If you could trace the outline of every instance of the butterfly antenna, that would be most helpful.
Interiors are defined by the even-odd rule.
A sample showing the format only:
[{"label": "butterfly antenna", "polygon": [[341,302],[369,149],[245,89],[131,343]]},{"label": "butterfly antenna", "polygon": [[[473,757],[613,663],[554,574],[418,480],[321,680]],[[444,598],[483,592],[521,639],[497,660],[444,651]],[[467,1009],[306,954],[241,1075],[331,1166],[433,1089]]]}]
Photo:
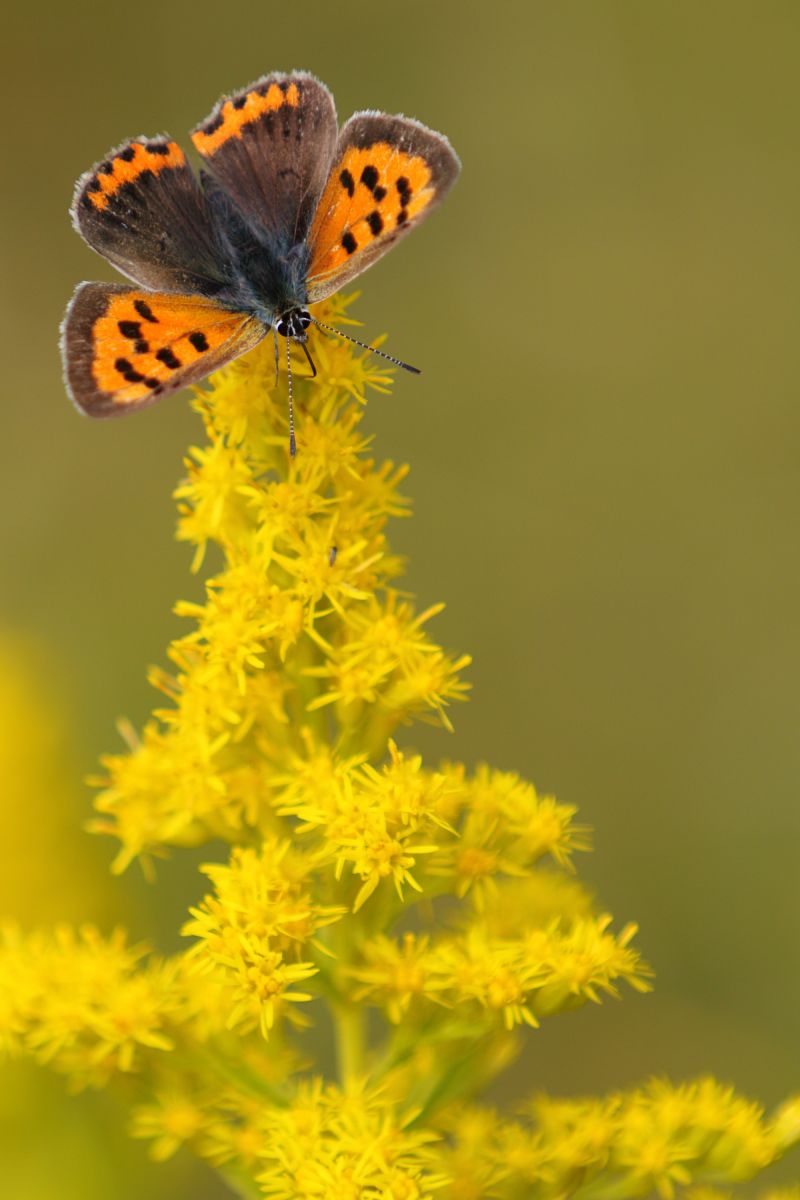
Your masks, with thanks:
[{"label": "butterfly antenna", "polygon": [[353,337],[335,328],[321,322],[311,316],[312,323],[327,333],[331,333],[352,343],[371,353],[378,355],[395,365],[415,374],[422,374],[421,369],[415,367]]},{"label": "butterfly antenna", "polygon": [[289,396],[289,439],[290,455],[293,459],[296,454],[296,444],[294,426],[293,395],[293,382],[291,364],[291,339],[286,337],[287,351],[288,386]]}]

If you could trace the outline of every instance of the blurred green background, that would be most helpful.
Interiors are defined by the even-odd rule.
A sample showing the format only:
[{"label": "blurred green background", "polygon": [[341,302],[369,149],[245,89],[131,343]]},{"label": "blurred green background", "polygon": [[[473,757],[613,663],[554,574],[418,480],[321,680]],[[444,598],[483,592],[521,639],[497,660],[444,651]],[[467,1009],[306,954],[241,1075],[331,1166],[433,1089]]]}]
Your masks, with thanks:
[{"label": "blurred green background", "polygon": [[[66,214],[75,177],[127,135],[168,131],[182,140],[220,95],[271,69],[310,68],[331,86],[342,118],[361,106],[403,111],[447,132],[463,159],[463,178],[441,212],[364,279],[359,314],[369,335],[390,330],[389,348],[425,368],[421,379],[399,378],[394,397],[372,399],[367,420],[381,454],[411,463],[416,518],[395,528],[394,542],[411,557],[409,583],[422,602],[449,601],[435,632],[451,648],[474,652],[474,699],[455,713],[457,732],[410,735],[432,760],[445,755],[516,769],[578,808],[596,830],[596,852],[578,865],[619,921],[640,921],[640,944],[657,969],[657,992],[574,1014],[531,1036],[530,1053],[503,1089],[509,1103],[531,1087],[586,1092],[630,1084],[655,1071],[679,1077],[709,1070],[770,1103],[800,1085],[797,705],[800,481],[798,370],[800,7],[795,0],[501,3],[210,3],[63,4],[41,0],[4,16],[2,241],[3,435],[0,441],[0,624],[36,640],[41,677],[72,714],[69,750],[76,786],[63,800],[64,858],[97,882],[84,911],[106,925],[119,918],[171,948],[182,912],[200,888],[190,862],[162,870],[155,891],[136,877],[105,883],[111,846],[77,833],[90,801],[78,781],[117,740],[113,721],[122,712],[141,723],[153,700],[143,677],[179,626],[170,606],[200,587],[187,575],[191,551],[174,543],[171,491],[199,425],[180,398],[125,421],[90,424],[71,409],[61,382],[56,330],[75,282],[114,275],[73,233]],[[60,1082],[15,1069],[5,1157],[16,1197],[217,1197],[211,1177],[186,1161],[150,1167],[105,1098],[62,1102]],[[77,914],[67,886],[4,893],[4,910],[45,921]],[[7,858],[20,841],[11,788],[3,804]]]}]

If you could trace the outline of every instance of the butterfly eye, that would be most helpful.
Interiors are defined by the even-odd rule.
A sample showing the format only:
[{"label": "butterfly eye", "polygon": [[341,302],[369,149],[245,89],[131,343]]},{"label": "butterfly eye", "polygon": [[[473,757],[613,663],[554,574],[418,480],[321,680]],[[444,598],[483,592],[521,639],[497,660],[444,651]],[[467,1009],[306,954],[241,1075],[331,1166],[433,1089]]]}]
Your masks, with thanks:
[{"label": "butterfly eye", "polygon": [[297,313],[298,320],[303,330],[307,329],[311,323],[311,317],[307,310],[303,309]]}]

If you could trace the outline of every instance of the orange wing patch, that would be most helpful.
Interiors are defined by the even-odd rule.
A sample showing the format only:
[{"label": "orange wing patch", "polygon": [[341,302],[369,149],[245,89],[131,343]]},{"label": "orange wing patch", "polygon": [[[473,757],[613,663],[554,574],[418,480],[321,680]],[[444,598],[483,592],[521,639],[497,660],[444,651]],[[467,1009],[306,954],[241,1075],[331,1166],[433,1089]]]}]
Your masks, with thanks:
[{"label": "orange wing patch", "polygon": [[267,331],[262,322],[247,313],[230,311],[203,297],[185,297],[134,290],[118,285],[86,284],[80,287],[68,311],[64,328],[64,350],[69,385],[76,405],[90,416],[107,416],[137,409],[200,379],[256,344]]},{"label": "orange wing patch", "polygon": [[350,146],[336,165],[323,192],[309,237],[313,252],[308,279],[321,280],[337,272],[351,259],[371,246],[376,240],[396,237],[406,224],[419,216],[437,195],[432,182],[432,171],[425,158],[405,153],[386,141],[367,147]]},{"label": "orange wing patch", "polygon": [[207,157],[214,154],[222,145],[234,137],[241,138],[244,126],[256,121],[266,113],[275,112],[286,105],[294,108],[298,106],[300,99],[299,88],[295,82],[282,83],[272,81],[259,85],[252,90],[221,101],[207,121],[193,131],[191,137],[198,152]]},{"label": "orange wing patch", "polygon": [[159,389],[181,368],[193,365],[204,355],[217,349],[230,338],[242,322],[241,314],[232,313],[203,298],[155,297],[145,292],[130,292],[111,298],[105,315],[98,318],[92,331],[96,347],[92,373],[99,390],[109,393],[115,392],[119,403],[137,402]]},{"label": "orange wing patch", "polygon": [[95,174],[86,185],[84,193],[90,203],[98,210],[106,209],[110,198],[126,184],[133,183],[146,172],[156,175],[166,168],[184,167],[186,160],[180,146],[175,142],[160,140],[131,142],[113,157],[100,165]]}]

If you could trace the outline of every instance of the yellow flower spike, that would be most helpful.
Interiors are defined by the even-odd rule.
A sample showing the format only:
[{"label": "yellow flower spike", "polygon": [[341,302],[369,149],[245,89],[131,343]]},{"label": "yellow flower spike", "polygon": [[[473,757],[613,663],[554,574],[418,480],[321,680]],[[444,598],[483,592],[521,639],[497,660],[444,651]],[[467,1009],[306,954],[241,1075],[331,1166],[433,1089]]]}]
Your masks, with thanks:
[{"label": "yellow flower spike", "polygon": [[[617,929],[573,874],[573,861],[591,842],[575,811],[511,772],[446,762],[433,769],[397,733],[418,719],[449,729],[451,705],[467,696],[467,656],[445,650],[434,638],[438,603],[419,606],[395,586],[404,566],[386,536],[391,518],[408,516],[404,466],[377,460],[362,424],[367,393],[385,391],[392,372],[369,354],[310,330],[318,378],[295,378],[298,453],[289,458],[285,378],[275,386],[272,338],[222,371],[194,399],[207,439],[187,453],[186,478],[178,489],[178,537],[194,546],[196,570],[210,541],[221,557],[200,601],[176,604],[185,629],[167,651],[168,667],[150,671],[159,703],[140,735],[123,725],[124,751],[106,758],[93,828],[118,839],[117,870],[185,846],[210,845],[202,898],[190,908],[182,931],[192,944],[166,961],[93,929],[26,935],[11,926],[0,936],[0,1047],[50,1063],[75,1087],[111,1085],[122,1076],[135,1104],[133,1130],[163,1159],[184,1145],[208,1161],[237,1194],[287,1200],[616,1200],[652,1196],[669,1200],[748,1179],[800,1141],[800,1101],[790,1100],[772,1116],[711,1079],[678,1086],[662,1081],[605,1098],[532,1098],[517,1121],[464,1104],[502,1073],[545,1020],[626,990],[649,991],[652,973],[634,945],[635,925]],[[319,1019],[334,1045],[329,1079],[322,1080],[308,1027]],[[348,301],[338,298],[316,310],[334,325],[346,318]]]}]

